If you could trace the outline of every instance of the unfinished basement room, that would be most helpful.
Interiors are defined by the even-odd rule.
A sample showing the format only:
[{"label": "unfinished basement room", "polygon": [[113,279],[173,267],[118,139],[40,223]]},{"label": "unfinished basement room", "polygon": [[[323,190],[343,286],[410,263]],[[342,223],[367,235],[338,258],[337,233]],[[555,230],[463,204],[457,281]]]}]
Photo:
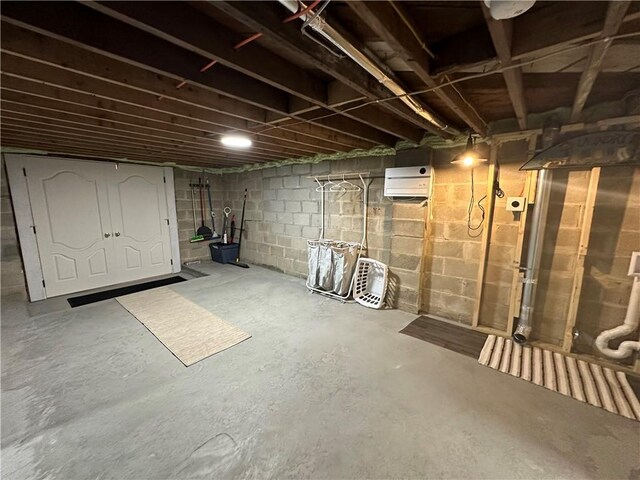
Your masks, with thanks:
[{"label": "unfinished basement room", "polygon": [[367,479],[640,479],[640,1],[557,1],[535,0],[413,1],[276,0],[250,1],[2,1],[0,6],[1,286],[1,477],[8,480]]}]

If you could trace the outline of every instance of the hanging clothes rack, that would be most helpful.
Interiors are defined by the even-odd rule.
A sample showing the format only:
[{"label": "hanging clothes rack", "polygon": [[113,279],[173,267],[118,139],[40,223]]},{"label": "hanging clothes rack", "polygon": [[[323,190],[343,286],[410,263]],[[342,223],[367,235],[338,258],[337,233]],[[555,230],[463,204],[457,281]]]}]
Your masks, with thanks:
[{"label": "hanging clothes rack", "polygon": [[[356,173],[332,174],[306,177],[313,178],[318,185],[315,190],[321,193],[321,226],[320,235],[317,240],[308,240],[309,256],[309,273],[306,286],[311,291],[345,302],[351,297],[353,289],[353,280],[355,273],[355,266],[367,247],[368,197],[369,187],[373,178],[368,171]],[[346,193],[349,192],[362,192],[363,217],[362,230],[362,238],[360,243],[325,239],[325,194]],[[353,249],[357,250],[357,256],[354,261],[353,254]],[[361,186],[349,180],[359,180]]]}]

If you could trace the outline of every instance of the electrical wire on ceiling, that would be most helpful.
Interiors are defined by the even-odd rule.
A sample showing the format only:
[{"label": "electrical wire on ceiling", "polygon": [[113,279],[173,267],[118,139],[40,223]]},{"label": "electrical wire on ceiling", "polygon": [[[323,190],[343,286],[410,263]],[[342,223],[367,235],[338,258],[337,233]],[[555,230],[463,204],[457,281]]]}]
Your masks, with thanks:
[{"label": "electrical wire on ceiling", "polygon": [[[448,81],[442,83],[436,86],[418,90],[401,95],[391,96],[387,98],[367,101],[344,109],[337,112],[332,112],[325,115],[314,118],[313,121],[315,121],[328,118],[372,105],[379,104],[399,99],[405,96],[414,96],[435,91],[450,85],[454,85],[479,78],[483,78],[489,76],[536,63],[577,49],[581,49],[585,47],[615,40],[640,36],[640,32],[634,32],[632,33],[622,34],[609,37],[606,39],[597,39],[571,46],[530,60],[518,62],[507,66],[497,68],[487,71],[469,75]],[[302,120],[286,124],[288,127],[300,124],[309,123],[309,121]],[[273,125],[260,132],[283,128],[277,125]]]}]

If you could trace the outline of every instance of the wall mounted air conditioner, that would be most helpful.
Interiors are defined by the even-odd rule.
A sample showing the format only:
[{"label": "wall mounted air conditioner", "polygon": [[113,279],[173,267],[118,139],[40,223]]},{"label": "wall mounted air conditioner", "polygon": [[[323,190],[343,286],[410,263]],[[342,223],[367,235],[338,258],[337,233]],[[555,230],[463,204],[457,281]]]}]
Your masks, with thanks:
[{"label": "wall mounted air conditioner", "polygon": [[410,197],[429,198],[431,175],[432,170],[430,166],[417,166],[411,167],[389,168],[385,170],[384,196],[388,197]]}]

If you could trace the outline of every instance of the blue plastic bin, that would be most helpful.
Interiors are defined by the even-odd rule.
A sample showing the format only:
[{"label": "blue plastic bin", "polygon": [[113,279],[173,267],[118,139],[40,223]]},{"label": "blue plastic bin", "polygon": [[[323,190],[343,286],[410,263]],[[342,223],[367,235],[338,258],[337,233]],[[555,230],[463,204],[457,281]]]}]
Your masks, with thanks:
[{"label": "blue plastic bin", "polygon": [[215,243],[210,243],[209,246],[212,260],[216,262],[224,264],[228,263],[235,262],[238,256],[238,244],[236,243],[229,244]]}]

